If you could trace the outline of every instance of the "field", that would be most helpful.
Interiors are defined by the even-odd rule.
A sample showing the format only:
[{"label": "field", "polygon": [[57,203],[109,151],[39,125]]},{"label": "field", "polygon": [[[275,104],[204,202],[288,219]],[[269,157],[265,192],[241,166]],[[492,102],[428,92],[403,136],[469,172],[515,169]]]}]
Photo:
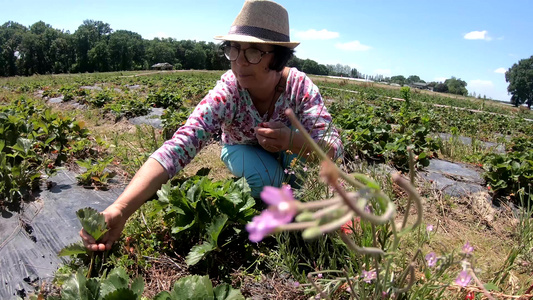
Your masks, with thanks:
[{"label": "field", "polygon": [[[533,297],[533,232],[531,185],[533,181],[533,121],[533,113],[491,101],[364,83],[313,77],[343,138],[345,156],[336,162],[345,175],[338,180],[325,181],[318,175],[322,168],[318,162],[295,161],[287,171],[303,181],[302,188],[294,191],[296,198],[307,205],[337,196],[344,191],[369,193],[366,210],[385,219],[378,223],[359,212],[324,234],[313,229],[344,220],[347,214],[340,210],[320,213],[320,222],[311,226],[302,212],[292,224],[311,230],[282,231],[255,244],[249,241],[245,226],[265,206],[248,195],[246,184],[233,178],[219,158],[221,146],[216,138],[182,171],[129,220],[121,238],[107,254],[94,254],[72,244],[62,253],[71,258],[58,269],[53,280],[34,282],[34,299],[99,299],[154,299],[320,299],[513,299]],[[65,170],[76,173],[79,186],[96,190],[109,190],[123,187],[152,152],[184,122],[192,109],[213,86],[223,72],[129,72],[0,78],[0,207],[3,212],[22,212],[36,197],[35,189],[51,189],[55,175]],[[464,180],[465,175],[442,171],[445,179],[433,179],[430,167],[445,163],[478,175],[480,179],[473,181]],[[161,129],[132,123],[155,109],[162,109]],[[398,172],[416,186],[414,193],[390,176]],[[458,194],[449,193],[450,187],[459,185],[471,188]],[[98,216],[87,210],[84,214],[98,223]],[[5,246],[6,237],[0,235],[0,249]],[[106,230],[101,223],[95,233]],[[394,213],[384,218],[392,206]]]}]

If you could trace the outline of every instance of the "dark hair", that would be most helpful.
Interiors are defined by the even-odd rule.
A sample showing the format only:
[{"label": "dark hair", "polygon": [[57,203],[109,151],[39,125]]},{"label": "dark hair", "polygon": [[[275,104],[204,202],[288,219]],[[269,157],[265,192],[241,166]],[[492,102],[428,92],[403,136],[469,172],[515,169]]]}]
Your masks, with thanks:
[{"label": "dark hair", "polygon": [[274,46],[274,56],[269,66],[270,69],[278,72],[282,71],[285,66],[287,65],[288,61],[292,58],[294,54],[294,50],[283,46],[275,45]]},{"label": "dark hair", "polygon": [[[294,50],[286,47],[277,45],[273,45],[274,47],[273,54],[274,56],[269,66],[269,69],[274,70],[278,72],[282,71],[294,54]],[[224,56],[224,48],[231,46],[231,41],[224,41],[219,47],[219,55]]]}]

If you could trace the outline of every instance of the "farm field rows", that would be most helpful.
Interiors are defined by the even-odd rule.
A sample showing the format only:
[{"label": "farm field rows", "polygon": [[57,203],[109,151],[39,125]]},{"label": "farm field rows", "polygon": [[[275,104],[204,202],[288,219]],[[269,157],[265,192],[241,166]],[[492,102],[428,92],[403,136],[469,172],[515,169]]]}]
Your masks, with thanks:
[{"label": "farm field rows", "polygon": [[[111,251],[103,255],[90,254],[73,245],[65,253],[70,259],[58,269],[52,282],[32,282],[25,291],[49,299],[76,299],[75,286],[93,286],[104,300],[111,296],[135,299],[190,299],[178,292],[188,286],[193,294],[208,289],[212,294],[196,294],[217,299],[306,299],[320,295],[325,299],[375,299],[461,299],[471,294],[477,299],[510,297],[531,293],[533,268],[533,222],[531,218],[531,187],[533,180],[533,122],[527,121],[533,114],[487,100],[449,98],[417,91],[314,78],[341,133],[346,155],[336,162],[346,173],[361,173],[362,187],[354,188],[346,178],[339,181],[347,191],[364,190],[380,191],[396,211],[389,221],[376,224],[356,216],[339,229],[306,241],[300,232],[281,232],[256,244],[249,241],[245,226],[265,205],[251,197],[246,182],[233,179],[220,159],[220,147],[216,135],[204,150],[129,220],[122,236]],[[193,108],[215,84],[222,72],[133,72],[2,78],[0,84],[0,205],[1,211],[20,212],[35,199],[35,190],[51,188],[56,173],[65,168],[76,173],[78,185],[90,189],[105,190],[128,181],[152,152],[184,122]],[[457,197],[448,195],[422,176],[415,176],[416,190],[421,197],[421,206],[410,205],[412,197],[390,175],[399,171],[408,179],[410,169],[421,174],[436,159],[457,163],[477,171],[483,179],[482,191]],[[326,183],[319,177],[320,165],[315,162],[296,161],[288,171],[303,181],[302,188],[293,191],[301,203],[317,202],[336,196],[331,183]],[[161,118],[162,129],[132,125],[129,119],[146,115],[154,108],[165,109]],[[369,199],[367,208],[377,215],[384,215],[389,206],[377,197]],[[386,254],[375,256],[355,251],[346,242],[346,237],[361,248],[380,248]],[[465,270],[471,270],[483,285],[470,278],[463,287],[458,277]],[[81,214],[97,220],[99,215],[87,210]],[[0,245],[5,246],[6,237],[0,236]],[[469,138],[470,145],[463,144],[464,138]],[[495,151],[499,144],[505,151]]]}]

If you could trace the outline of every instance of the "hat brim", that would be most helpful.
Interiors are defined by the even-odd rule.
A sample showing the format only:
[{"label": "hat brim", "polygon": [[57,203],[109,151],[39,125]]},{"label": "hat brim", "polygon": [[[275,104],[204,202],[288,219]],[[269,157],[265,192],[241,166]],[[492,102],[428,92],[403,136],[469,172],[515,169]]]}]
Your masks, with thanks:
[{"label": "hat brim", "polygon": [[253,43],[262,44],[267,44],[283,46],[288,48],[293,49],[298,46],[301,42],[282,42],[272,41],[251,36],[236,34],[228,34],[230,35],[219,36],[215,36],[214,38],[215,40],[219,40],[239,42]]}]

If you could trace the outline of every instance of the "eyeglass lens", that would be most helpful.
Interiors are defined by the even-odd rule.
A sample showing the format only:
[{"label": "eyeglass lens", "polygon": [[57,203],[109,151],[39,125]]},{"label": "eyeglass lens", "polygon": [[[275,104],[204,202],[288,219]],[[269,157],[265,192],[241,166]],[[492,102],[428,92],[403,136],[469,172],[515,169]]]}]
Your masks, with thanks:
[{"label": "eyeglass lens", "polygon": [[[261,51],[255,48],[250,48],[243,50],[245,58],[249,63],[254,64],[259,63],[262,57],[261,52]],[[229,46],[224,49],[225,55],[228,60],[233,61],[237,60],[240,50],[239,48],[233,46]]]}]

